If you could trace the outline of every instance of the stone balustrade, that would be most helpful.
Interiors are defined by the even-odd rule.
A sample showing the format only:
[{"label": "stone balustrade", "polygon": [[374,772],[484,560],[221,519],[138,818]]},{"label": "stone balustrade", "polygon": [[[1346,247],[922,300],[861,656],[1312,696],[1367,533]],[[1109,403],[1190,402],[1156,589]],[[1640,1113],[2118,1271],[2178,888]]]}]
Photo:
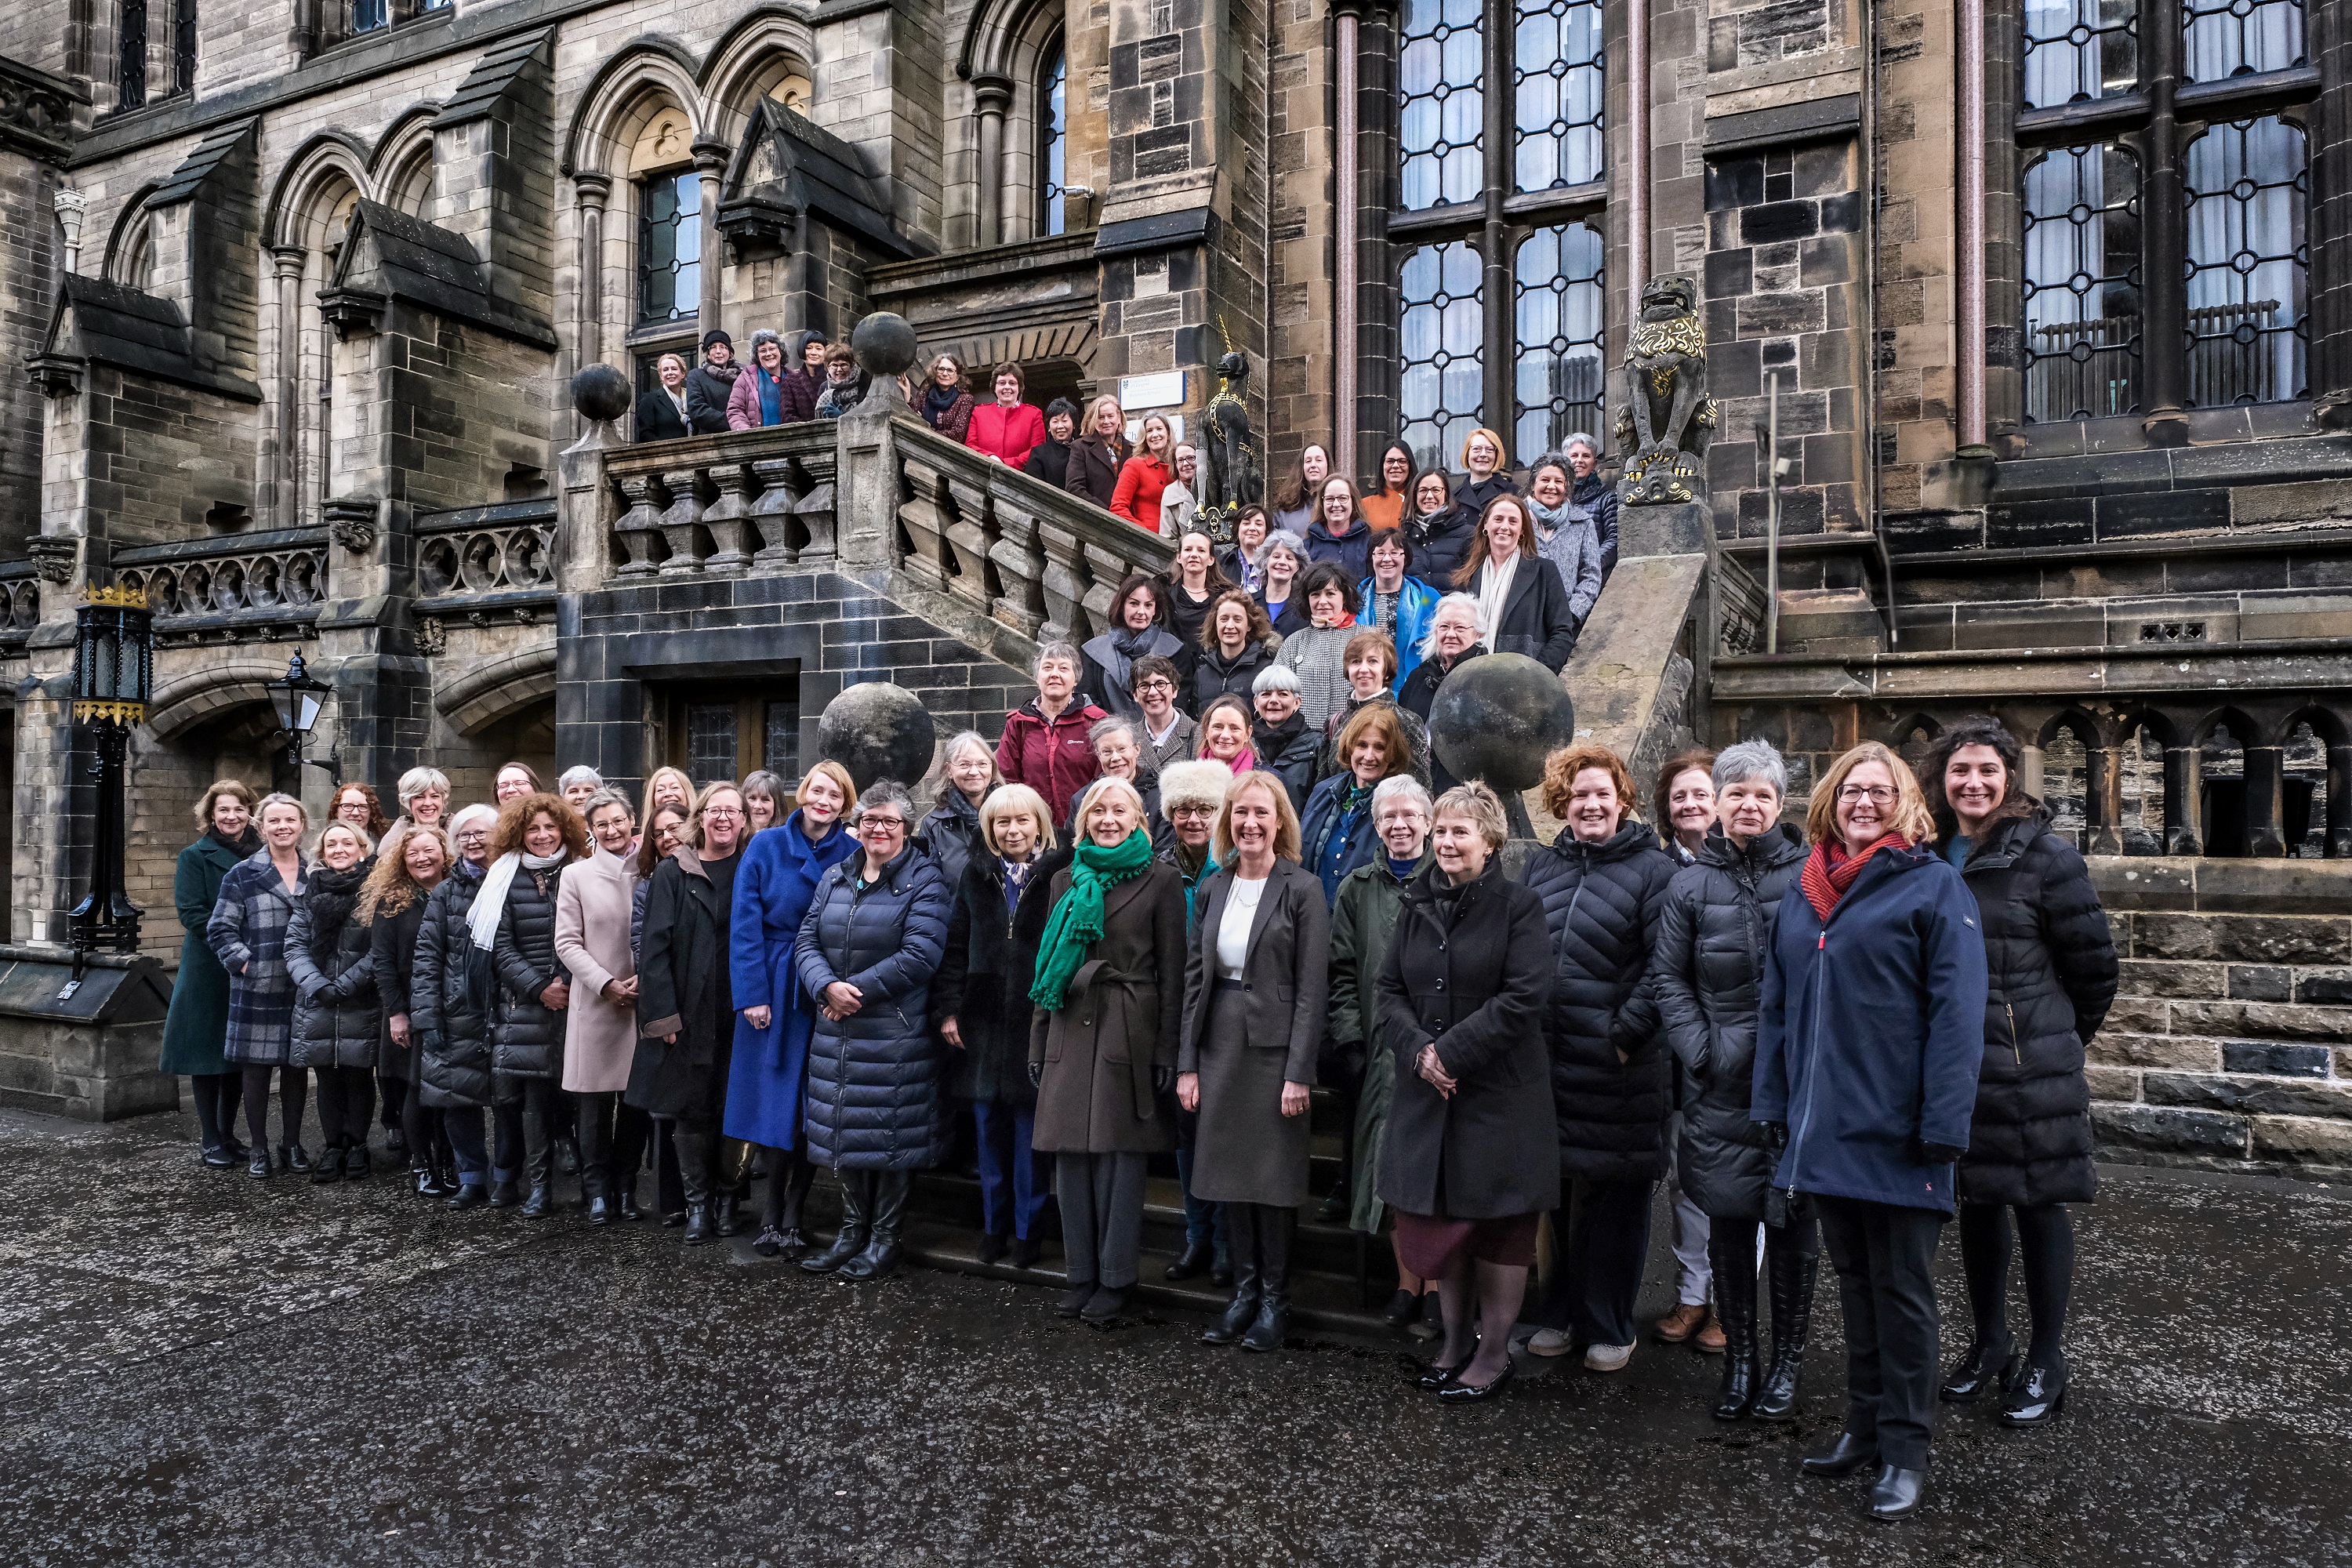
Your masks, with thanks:
[{"label": "stone balustrade", "polygon": [[[1085,500],[950,441],[903,416],[877,428],[870,420],[822,421],[614,449],[604,454],[605,479],[615,494],[612,585],[709,576],[764,575],[814,566],[888,570],[1033,641],[1083,640],[1109,627],[1116,584],[1131,572],[1168,570],[1174,545]],[[868,560],[844,547],[848,536],[879,541],[879,557]],[[863,453],[880,454],[878,464],[852,460]]]},{"label": "stone balustrade", "polygon": [[606,472],[623,509],[614,527],[615,583],[772,573],[785,567],[833,560],[838,553],[836,430],[831,422],[815,422],[619,448],[605,457]]},{"label": "stone balustrade", "polygon": [[155,614],[158,637],[203,632],[215,624],[223,630],[260,629],[313,619],[326,584],[327,531],[316,528],[278,531],[121,550],[112,557],[119,583],[145,591]]}]

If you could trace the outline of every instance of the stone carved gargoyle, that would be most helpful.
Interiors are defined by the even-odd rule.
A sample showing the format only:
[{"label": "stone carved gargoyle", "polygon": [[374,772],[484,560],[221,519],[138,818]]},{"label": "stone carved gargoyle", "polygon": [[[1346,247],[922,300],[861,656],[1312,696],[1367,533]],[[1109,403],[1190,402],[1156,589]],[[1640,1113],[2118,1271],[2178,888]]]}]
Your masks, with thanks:
[{"label": "stone carved gargoyle", "polygon": [[1717,406],[1706,391],[1706,339],[1696,313],[1697,284],[1692,274],[1670,274],[1652,279],[1643,289],[1624,373],[1625,398],[1615,431],[1626,457],[1620,498],[1623,505],[1669,504],[1694,500],[1705,495],[1705,453],[1717,422]]}]

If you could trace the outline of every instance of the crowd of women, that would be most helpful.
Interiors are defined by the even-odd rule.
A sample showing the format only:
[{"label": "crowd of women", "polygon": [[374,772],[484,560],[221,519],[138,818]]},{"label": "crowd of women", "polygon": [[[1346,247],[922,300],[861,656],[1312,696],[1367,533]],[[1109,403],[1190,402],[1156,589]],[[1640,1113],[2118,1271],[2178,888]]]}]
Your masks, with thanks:
[{"label": "crowd of women", "polygon": [[[1057,1211],[1067,1316],[1108,1323],[1139,1279],[1147,1170],[1172,1155],[1188,1232],[1168,1278],[1210,1277],[1232,1294],[1202,1341],[1267,1352],[1285,1342],[1318,1084],[1343,1099],[1346,1172],[1322,1215],[1389,1237],[1400,1283],[1389,1319],[1438,1342],[1420,1386],[1444,1405],[1491,1400],[1512,1382],[1515,1330],[1531,1317],[1527,1350],[1613,1373],[1632,1357],[1656,1184],[1672,1172],[1678,1245],[1723,1357],[1717,1418],[1785,1421],[1798,1411],[1819,1247],[1838,1278],[1847,1347],[1846,1418],[1813,1475],[1872,1474],[1871,1510],[1897,1518],[1919,1503],[1937,1403],[1999,1399],[2004,1424],[2037,1426],[2063,1409],[2071,1205],[2095,1195],[2084,1055],[2114,993],[2116,961],[2084,861],[2019,784],[2017,743],[1990,720],[1956,725],[1914,770],[1882,744],[1859,744],[1825,771],[1792,822],[1784,761],[1760,741],[1671,760],[1643,817],[1623,761],[1590,742],[1551,755],[1541,789],[1558,839],[1508,849],[1503,805],[1480,783],[1426,788],[1403,715],[1381,692],[1356,693],[1303,819],[1280,768],[1220,753],[1213,701],[1189,744],[1158,752],[1174,667],[1142,655],[1139,717],[1097,720],[1086,778],[1007,779],[977,734],[950,742],[927,816],[903,788],[820,762],[790,791],[770,773],[701,786],[665,768],[634,805],[582,767],[547,792],[520,763],[499,770],[494,804],[451,812],[447,780],[425,767],[401,779],[396,821],[354,783],[314,837],[300,802],[225,780],[208,789],[178,885],[188,942],[167,1028],[166,1068],[193,1075],[207,1164],[328,1183],[367,1176],[375,1100],[415,1191],[450,1205],[551,1213],[558,1171],[577,1171],[592,1224],[640,1219],[643,1173],[689,1246],[756,1226],[758,1252],[861,1280],[897,1266],[913,1173],[946,1161],[968,1116],[983,1205],[981,1258],[1035,1264]],[[1975,1332],[1940,1383],[1933,1263],[1943,1223],[1957,1214]],[[815,1170],[837,1177],[841,1221],[821,1248],[802,1218]],[[2011,1255],[2021,1255],[2032,1331],[2021,1352],[2004,1312]],[[1076,655],[1048,650],[1039,685],[1075,700]],[[1547,1215],[1556,1253],[1540,1301],[1526,1299]],[[304,1097],[315,1079],[322,1148],[304,1150]],[[1710,1348],[1686,1311],[1656,1332]],[[1360,667],[1391,679],[1392,647]]]}]

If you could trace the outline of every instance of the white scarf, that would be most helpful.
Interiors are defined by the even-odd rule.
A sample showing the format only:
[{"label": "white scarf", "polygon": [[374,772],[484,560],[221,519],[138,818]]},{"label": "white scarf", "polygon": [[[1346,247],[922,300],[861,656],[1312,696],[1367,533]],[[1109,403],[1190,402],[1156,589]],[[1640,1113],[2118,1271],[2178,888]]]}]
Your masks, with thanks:
[{"label": "white scarf", "polygon": [[1527,552],[1523,550],[1515,552],[1508,562],[1498,564],[1491,556],[1480,570],[1477,592],[1477,599],[1481,622],[1486,629],[1486,640],[1490,647],[1495,647],[1501,618],[1507,605],[1517,569]]},{"label": "white scarf", "polygon": [[569,856],[561,849],[552,856],[541,857],[509,852],[493,862],[467,915],[468,929],[475,948],[490,951],[513,883],[520,869],[543,870],[563,864]]}]

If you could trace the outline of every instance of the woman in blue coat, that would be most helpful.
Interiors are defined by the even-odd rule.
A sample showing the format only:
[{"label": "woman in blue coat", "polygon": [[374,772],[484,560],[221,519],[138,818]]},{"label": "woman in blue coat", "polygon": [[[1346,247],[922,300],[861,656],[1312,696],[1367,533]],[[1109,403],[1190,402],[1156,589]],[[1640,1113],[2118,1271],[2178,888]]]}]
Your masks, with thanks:
[{"label": "woman in blue coat", "polygon": [[826,870],[812,898],[793,950],[798,984],[819,1009],[809,1047],[804,1114],[808,1160],[838,1172],[843,1192],[843,1225],[829,1250],[801,1260],[803,1270],[864,1280],[889,1275],[898,1261],[899,1231],[914,1171],[935,1163],[945,1152],[943,1061],[929,1027],[928,994],[946,949],[952,896],[933,861],[908,841],[913,805],[903,787],[881,781],[859,798],[852,819],[862,852]]},{"label": "woman in blue coat", "polygon": [[1954,1164],[1967,1149],[1982,1052],[1988,965],[1976,902],[1958,871],[1933,850],[1934,822],[1912,772],[1885,745],[1868,742],[1840,757],[1814,788],[1806,816],[1811,853],[1780,903],[1762,994],[1750,1114],[1778,1155],[1767,1217],[1793,1193],[1811,1194],[1840,1283],[1848,1347],[1848,1415],[1833,1447],[1803,1461],[1808,1473],[1837,1479],[1875,1464],[1871,1512],[1887,1520],[1913,1512],[1923,1496],[1937,1392],[1938,1322],[1931,1272],[1941,1226],[1954,1215]]},{"label": "woman in blue coat", "polygon": [[769,1179],[755,1250],[762,1257],[800,1256],[807,1249],[800,1215],[815,1168],[800,1156],[803,1089],[816,1006],[794,977],[793,948],[815,887],[827,870],[856,852],[857,845],[841,821],[854,792],[847,770],[830,759],[814,763],[800,784],[793,812],[785,821],[753,837],[735,878],[729,936],[729,960],[733,999],[738,1004],[722,1130],[726,1135],[765,1149]]},{"label": "woman in blue coat", "polygon": [[238,780],[226,778],[210,784],[195,811],[201,837],[178,857],[173,902],[186,934],[168,1011],[160,1065],[162,1072],[189,1076],[200,1122],[203,1163],[215,1169],[231,1169],[249,1157],[249,1149],[236,1139],[234,1123],[241,1099],[242,1073],[223,1056],[229,1003],[230,979],[206,942],[205,932],[226,874],[261,847],[251,822],[254,793]]}]

